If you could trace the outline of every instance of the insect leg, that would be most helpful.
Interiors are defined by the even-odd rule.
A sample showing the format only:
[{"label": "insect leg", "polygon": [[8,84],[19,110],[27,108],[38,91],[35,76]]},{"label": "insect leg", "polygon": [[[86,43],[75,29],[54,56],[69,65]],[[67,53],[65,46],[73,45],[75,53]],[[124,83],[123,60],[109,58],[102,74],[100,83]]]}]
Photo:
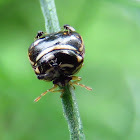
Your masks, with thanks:
[{"label": "insect leg", "polygon": [[54,86],[43,93],[38,97],[34,100],[36,102],[40,100],[42,96],[46,95],[48,92],[63,92],[63,90],[54,90],[59,86],[55,84],[54,85]]},{"label": "insect leg", "polygon": [[84,85],[85,84],[81,84],[78,82],[82,80],[82,78],[81,77],[73,76],[72,75],[72,80],[76,80],[74,81],[70,81],[70,84],[73,85],[73,84],[86,88],[87,90],[91,90],[93,89],[89,87]]}]

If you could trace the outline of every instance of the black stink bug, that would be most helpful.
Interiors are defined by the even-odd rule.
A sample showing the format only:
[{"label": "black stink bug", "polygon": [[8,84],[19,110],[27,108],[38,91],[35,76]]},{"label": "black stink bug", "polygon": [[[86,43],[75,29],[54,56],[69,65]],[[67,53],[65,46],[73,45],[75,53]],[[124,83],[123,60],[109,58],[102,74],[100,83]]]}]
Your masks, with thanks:
[{"label": "black stink bug", "polygon": [[28,50],[28,54],[31,65],[38,79],[48,81],[52,81],[54,85],[53,88],[50,89],[43,93],[33,101],[37,101],[48,92],[52,92],[61,91],[63,90],[55,90],[58,86],[63,87],[67,85],[68,84],[73,84],[82,86],[89,90],[93,90],[90,88],[85,86],[85,85],[78,83],[81,79],[80,77],[74,76],[73,75],[77,73],[81,68],[83,64],[85,49],[82,38],[75,30],[74,28],[69,25],[64,25],[64,31],[57,32],[49,34],[46,33],[41,31],[38,32],[35,38],[35,40],[31,45]]}]

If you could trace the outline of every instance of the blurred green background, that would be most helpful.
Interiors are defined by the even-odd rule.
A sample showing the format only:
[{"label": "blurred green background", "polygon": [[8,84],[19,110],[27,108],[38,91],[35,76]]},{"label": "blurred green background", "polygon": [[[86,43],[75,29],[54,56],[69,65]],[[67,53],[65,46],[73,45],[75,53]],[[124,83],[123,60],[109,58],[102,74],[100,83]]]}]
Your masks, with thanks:
[{"label": "blurred green background", "polygon": [[[92,87],[93,91],[88,91],[80,87],[76,87],[76,95],[83,124],[86,137],[87,140],[140,140],[140,1],[138,0],[70,0],[56,0],[56,4],[60,25],[69,24],[73,26],[83,37],[85,43],[86,49],[85,65],[77,75],[82,77],[83,79],[81,83]],[[22,1],[18,0],[0,0],[0,140],[41,140],[45,139],[50,140],[69,140],[69,133],[67,124],[63,116],[60,93],[49,93],[36,104],[32,101],[43,92],[52,86],[51,82],[38,81],[28,61],[27,52],[28,48],[33,41],[38,30],[45,30],[43,17],[40,5],[39,0],[26,0]]]}]

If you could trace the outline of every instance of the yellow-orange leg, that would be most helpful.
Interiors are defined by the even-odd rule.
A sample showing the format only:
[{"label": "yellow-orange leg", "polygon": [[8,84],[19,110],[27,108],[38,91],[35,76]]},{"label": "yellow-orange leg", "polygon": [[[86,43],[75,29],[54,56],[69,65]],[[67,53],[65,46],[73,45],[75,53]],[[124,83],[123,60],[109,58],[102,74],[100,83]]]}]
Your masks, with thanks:
[{"label": "yellow-orange leg", "polygon": [[77,83],[83,79],[81,77],[73,76],[72,75],[72,80],[76,80],[74,81],[70,81],[70,84],[73,85],[73,84],[86,88],[87,90],[91,90],[93,89],[89,87],[84,85],[84,84]]},{"label": "yellow-orange leg", "polygon": [[63,92],[63,89],[61,90],[62,89],[58,90],[54,90],[59,86],[55,84],[54,85],[51,89],[49,89],[43,93],[38,97],[34,100],[36,102],[40,100],[42,96],[46,95],[48,92]]}]

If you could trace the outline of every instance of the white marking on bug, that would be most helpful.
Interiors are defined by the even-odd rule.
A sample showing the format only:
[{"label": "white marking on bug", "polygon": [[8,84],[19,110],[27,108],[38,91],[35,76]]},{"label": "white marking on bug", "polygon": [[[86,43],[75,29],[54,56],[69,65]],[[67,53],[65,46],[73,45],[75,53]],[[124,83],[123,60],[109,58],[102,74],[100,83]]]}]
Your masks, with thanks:
[{"label": "white marking on bug", "polygon": [[52,54],[50,54],[46,56],[45,59],[46,60],[50,60],[54,58],[55,56]]},{"label": "white marking on bug", "polygon": [[77,56],[78,63],[79,62],[81,62],[83,58],[81,56]]},{"label": "white marking on bug", "polygon": [[83,51],[84,47],[82,44],[81,47],[79,49],[80,52]]},{"label": "white marking on bug", "polygon": [[32,66],[33,65],[36,64],[34,62],[30,60],[30,57],[29,60]]},{"label": "white marking on bug", "polygon": [[39,74],[40,74],[40,72],[38,68],[38,66],[35,70],[36,73]]},{"label": "white marking on bug", "polygon": [[72,50],[76,50],[73,46],[69,45],[56,45],[51,47],[50,47],[41,52],[37,57],[36,60],[37,61],[46,54],[54,50],[65,49]]},{"label": "white marking on bug", "polygon": [[[75,40],[76,38],[73,34],[70,38],[70,40]],[[67,38],[68,38],[68,37],[67,36]]]},{"label": "white marking on bug", "polygon": [[83,51],[84,47],[84,44],[82,36],[81,38],[81,47],[79,49],[80,52]]},{"label": "white marking on bug", "polygon": [[34,42],[34,46],[37,46],[39,44],[40,40],[41,39],[37,40]]},{"label": "white marking on bug", "polygon": [[34,43],[33,43],[30,48],[31,50],[34,46]]},{"label": "white marking on bug", "polygon": [[60,66],[61,68],[66,67],[74,68],[73,67],[75,66],[71,64],[61,64]]}]

